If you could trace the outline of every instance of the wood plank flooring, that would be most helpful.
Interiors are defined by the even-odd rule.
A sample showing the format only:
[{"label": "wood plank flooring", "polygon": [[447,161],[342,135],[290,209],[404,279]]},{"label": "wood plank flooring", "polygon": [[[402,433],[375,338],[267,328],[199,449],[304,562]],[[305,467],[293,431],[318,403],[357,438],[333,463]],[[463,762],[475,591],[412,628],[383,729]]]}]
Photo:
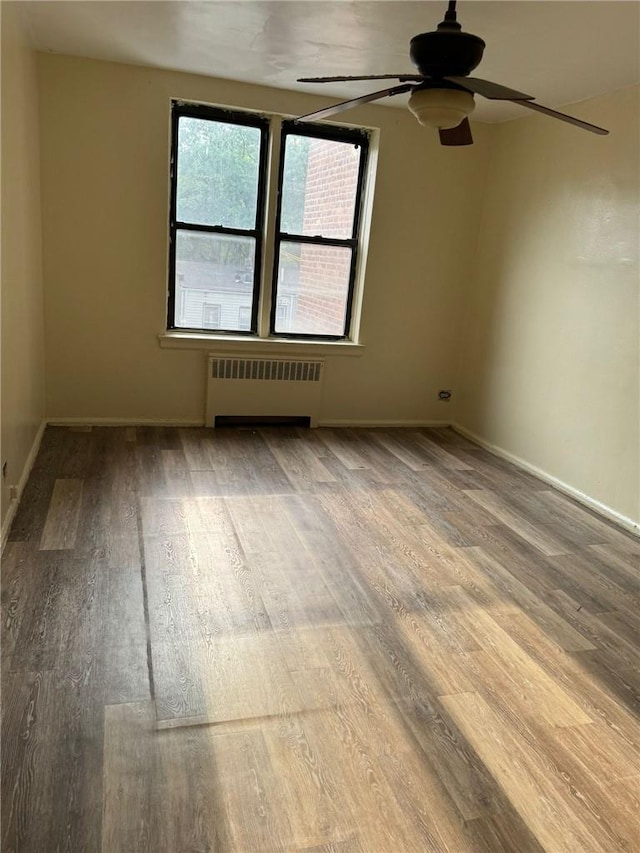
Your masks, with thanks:
[{"label": "wood plank flooring", "polygon": [[2,558],[2,852],[7,853],[345,853],[630,853],[640,850],[640,541],[449,430],[48,428]]}]

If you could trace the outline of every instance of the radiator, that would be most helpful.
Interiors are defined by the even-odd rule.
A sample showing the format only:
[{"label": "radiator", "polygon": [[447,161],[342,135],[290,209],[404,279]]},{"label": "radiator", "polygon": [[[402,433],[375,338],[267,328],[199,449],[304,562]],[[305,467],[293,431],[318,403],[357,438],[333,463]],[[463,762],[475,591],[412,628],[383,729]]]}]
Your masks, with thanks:
[{"label": "radiator", "polygon": [[324,362],[316,360],[303,360],[280,358],[268,359],[240,356],[229,356],[209,355],[206,394],[206,424],[211,427],[215,426],[215,418],[219,416],[272,417],[309,417],[311,427],[317,426],[323,384]]}]

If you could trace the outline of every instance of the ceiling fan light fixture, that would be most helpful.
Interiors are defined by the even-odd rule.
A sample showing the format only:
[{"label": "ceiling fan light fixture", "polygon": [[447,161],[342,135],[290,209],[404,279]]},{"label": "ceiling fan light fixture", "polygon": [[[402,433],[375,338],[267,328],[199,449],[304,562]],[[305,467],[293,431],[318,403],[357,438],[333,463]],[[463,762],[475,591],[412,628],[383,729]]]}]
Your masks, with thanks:
[{"label": "ceiling fan light fixture", "polygon": [[473,95],[469,92],[460,89],[444,88],[417,88],[411,93],[408,104],[409,108],[421,125],[441,129],[448,129],[456,127],[474,110],[475,106]]},{"label": "ceiling fan light fixture", "polygon": [[456,0],[449,0],[444,19],[434,31],[417,34],[410,41],[410,58],[418,73],[308,78],[299,78],[299,82],[335,82],[378,79],[397,80],[399,85],[348,100],[300,117],[297,121],[312,121],[329,117],[358,105],[405,93],[411,92],[408,106],[421,125],[438,129],[441,144],[447,146],[467,146],[473,142],[468,116],[474,109],[474,93],[491,100],[511,102],[600,135],[609,134],[606,129],[536,103],[533,96],[484,79],[469,76],[482,60],[485,43],[480,37],[462,31],[456,15]]}]

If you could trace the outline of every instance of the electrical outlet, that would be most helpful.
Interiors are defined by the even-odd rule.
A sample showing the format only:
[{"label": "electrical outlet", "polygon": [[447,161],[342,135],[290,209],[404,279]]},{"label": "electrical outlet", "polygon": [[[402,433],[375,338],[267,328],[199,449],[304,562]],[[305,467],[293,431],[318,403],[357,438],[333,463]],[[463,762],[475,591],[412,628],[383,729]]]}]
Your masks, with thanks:
[{"label": "electrical outlet", "polygon": [[17,500],[18,498],[18,487],[15,485],[11,486],[10,487],[9,492],[11,501],[12,500]]},{"label": "electrical outlet", "polygon": [[447,402],[451,400],[452,392],[451,390],[440,390],[438,393],[438,399],[441,401]]}]

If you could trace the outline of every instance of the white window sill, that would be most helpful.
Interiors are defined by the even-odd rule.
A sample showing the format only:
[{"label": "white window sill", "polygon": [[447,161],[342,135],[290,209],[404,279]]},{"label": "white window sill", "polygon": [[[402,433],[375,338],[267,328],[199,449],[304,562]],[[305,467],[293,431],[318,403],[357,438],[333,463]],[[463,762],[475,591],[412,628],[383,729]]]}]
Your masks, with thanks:
[{"label": "white window sill", "polygon": [[261,338],[246,336],[209,335],[198,333],[168,331],[158,334],[159,345],[163,348],[177,349],[214,350],[218,352],[268,354],[335,356],[345,356],[358,357],[364,354],[364,345],[348,341],[326,341],[298,340],[286,338]]}]

